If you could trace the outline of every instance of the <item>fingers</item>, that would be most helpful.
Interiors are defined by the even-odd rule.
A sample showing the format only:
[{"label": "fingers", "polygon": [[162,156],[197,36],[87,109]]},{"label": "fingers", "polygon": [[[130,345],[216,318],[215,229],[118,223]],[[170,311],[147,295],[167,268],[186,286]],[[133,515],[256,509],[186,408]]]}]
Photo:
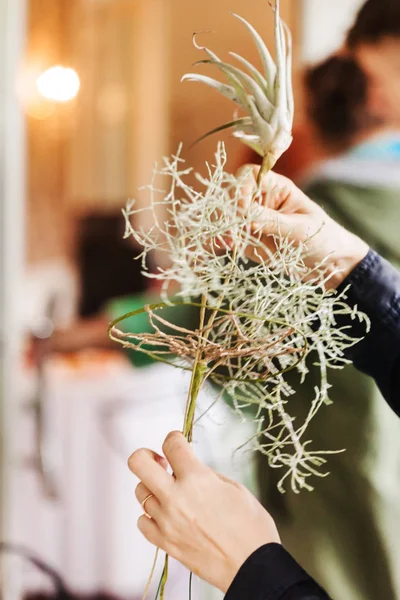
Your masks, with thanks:
[{"label": "fingers", "polygon": [[160,516],[161,512],[161,507],[159,502],[149,489],[141,481],[136,488],[135,493],[136,497],[138,501],[142,506],[144,513],[146,513],[153,519],[157,522]]},{"label": "fingers", "polygon": [[[260,188],[261,198],[258,194],[257,198],[262,204],[276,211],[280,211],[290,197],[294,195],[302,194],[291,180],[273,171],[269,171],[262,179]],[[249,204],[254,198],[257,187],[257,179],[260,169],[258,165],[244,165],[238,172],[238,177],[243,179],[243,188],[242,186],[243,199],[242,208]]]},{"label": "fingers", "polygon": [[165,550],[164,546],[163,537],[161,533],[159,528],[154,520],[148,518],[143,514],[139,519],[137,525],[139,530],[149,542],[161,549]]},{"label": "fingers", "polygon": [[[290,234],[295,226],[295,224],[291,218],[284,214],[282,214],[269,208],[265,208],[260,216],[258,222],[251,223],[251,232],[254,239],[258,240],[270,250],[275,252],[276,248],[276,238],[285,238]],[[256,248],[255,243],[254,246]]]},{"label": "fingers", "polygon": [[257,177],[261,168],[256,165],[246,165],[239,170],[238,177],[242,179],[243,184],[241,189],[242,199],[239,204],[243,210],[250,205],[249,204],[255,200],[265,206],[266,208],[271,209],[271,213],[277,212],[290,195],[291,188],[295,185],[290,180],[272,171],[268,172],[263,178],[261,182],[260,190],[257,192]]},{"label": "fingers", "polygon": [[176,478],[181,478],[195,471],[199,471],[206,468],[195,456],[189,444],[181,432],[172,432],[167,437],[163,445],[163,451],[171,467]]},{"label": "fingers", "polygon": [[155,496],[161,500],[168,494],[174,481],[173,476],[166,472],[166,461],[162,457],[148,449],[141,449],[134,452],[128,461],[129,468],[144,484]]},{"label": "fingers", "polygon": [[245,165],[239,169],[237,176],[241,181],[239,209],[245,213],[254,199],[254,194],[256,190],[257,186],[256,182],[259,169],[256,165]]}]

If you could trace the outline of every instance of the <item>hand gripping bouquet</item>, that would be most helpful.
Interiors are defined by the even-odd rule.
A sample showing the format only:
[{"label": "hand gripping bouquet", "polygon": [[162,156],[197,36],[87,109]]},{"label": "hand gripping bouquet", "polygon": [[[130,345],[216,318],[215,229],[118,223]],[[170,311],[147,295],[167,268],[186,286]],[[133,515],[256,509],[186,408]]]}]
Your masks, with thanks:
[{"label": "hand gripping bouquet", "polygon": [[[229,398],[236,411],[247,419],[249,407],[256,424],[256,435],[248,442],[267,456],[271,467],[281,470],[280,491],[288,484],[296,492],[311,488],[310,476],[326,476],[323,466],[330,451],[314,449],[307,439],[307,426],[322,405],[329,403],[328,368],[342,368],[347,362],[343,351],[358,341],[348,336],[346,328],[337,326],[338,316],[368,321],[365,316],[346,305],[345,294],[326,289],[327,276],[323,263],[313,269],[306,265],[307,243],[294,245],[286,236],[274,235],[273,250],[257,233],[266,223],[259,188],[261,180],[291,143],[294,108],[292,84],[292,49],[290,32],[280,17],[279,2],[273,5],[275,25],[275,63],[260,35],[245,19],[235,14],[256,44],[260,57],[260,70],[240,55],[230,52],[239,67],[224,62],[208,48],[197,46],[207,57],[198,63],[214,67],[225,77],[225,83],[201,74],[190,73],[182,79],[210,86],[233,102],[245,114],[209,133],[215,133],[231,127],[235,136],[262,156],[262,165],[252,202],[243,205],[243,186],[248,174],[235,176],[225,171],[226,157],[224,145],[219,141],[213,164],[207,166],[207,176],[196,174],[196,186],[189,185],[186,178],[192,170],[181,157],[180,150],[155,169],[152,183],[147,187],[150,200],[147,208],[139,208],[130,200],[125,210],[126,232],[141,247],[144,271],[148,254],[157,251],[167,256],[167,266],[147,275],[163,282],[162,301],[116,319],[110,326],[110,337],[124,346],[191,372],[191,380],[184,417],[183,434],[192,441],[198,394],[205,382],[210,381],[217,385],[220,397]],[[294,419],[290,410],[296,394],[284,377],[289,370],[298,370],[302,379],[307,376],[307,358],[313,356],[320,369],[320,382],[310,403],[308,414],[301,423]],[[147,330],[126,331],[121,323],[141,314],[147,316]],[[134,227],[135,216],[141,211],[151,211],[153,226],[149,229]],[[192,328],[179,321],[182,308],[191,310],[197,321]],[[164,599],[168,574],[167,557],[156,598]],[[177,282],[180,290],[171,297],[170,287]],[[161,221],[158,214],[168,215]]]}]

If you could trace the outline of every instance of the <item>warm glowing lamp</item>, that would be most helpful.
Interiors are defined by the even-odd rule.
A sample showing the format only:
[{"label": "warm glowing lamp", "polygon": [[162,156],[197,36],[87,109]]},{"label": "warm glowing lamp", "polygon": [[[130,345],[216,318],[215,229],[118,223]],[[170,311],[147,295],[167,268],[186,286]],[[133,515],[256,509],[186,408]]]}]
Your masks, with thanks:
[{"label": "warm glowing lamp", "polygon": [[58,65],[50,68],[43,72],[37,79],[36,83],[39,93],[48,100],[61,103],[70,101],[76,97],[80,88],[80,82],[78,74],[72,69]]}]

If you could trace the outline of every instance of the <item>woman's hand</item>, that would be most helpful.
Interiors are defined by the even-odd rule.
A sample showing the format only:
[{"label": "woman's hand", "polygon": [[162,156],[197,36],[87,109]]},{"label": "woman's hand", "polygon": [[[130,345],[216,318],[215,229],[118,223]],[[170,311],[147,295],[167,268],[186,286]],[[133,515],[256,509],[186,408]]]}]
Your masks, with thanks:
[{"label": "woman's hand", "polygon": [[[271,171],[263,179],[261,183],[261,202],[265,207],[260,234],[264,243],[271,248],[275,245],[273,236],[280,235],[288,238],[295,243],[307,242],[308,253],[304,261],[312,268],[316,265],[324,262],[328,274],[330,273],[329,287],[337,287],[366,255],[369,249],[367,244],[359,238],[342,227],[326,214],[323,209],[311,200],[290,180]],[[243,200],[244,206],[253,201],[255,190],[255,183],[260,167],[247,165],[241,169],[241,173],[247,170],[248,174],[243,190]]]},{"label": "woman's hand", "polygon": [[[226,592],[241,566],[252,553],[264,544],[280,541],[274,521],[252,494],[243,486],[219,475],[199,461],[193,453],[189,444],[181,433],[175,432],[168,435],[162,448],[167,460],[149,450],[143,449],[137,451],[129,459],[130,470],[142,480],[136,488],[137,499],[141,503],[147,498],[144,508],[150,518],[144,515],[138,521],[138,528],[148,540],[181,562],[190,570],[222,591]],[[167,473],[168,462],[174,474]]]}]

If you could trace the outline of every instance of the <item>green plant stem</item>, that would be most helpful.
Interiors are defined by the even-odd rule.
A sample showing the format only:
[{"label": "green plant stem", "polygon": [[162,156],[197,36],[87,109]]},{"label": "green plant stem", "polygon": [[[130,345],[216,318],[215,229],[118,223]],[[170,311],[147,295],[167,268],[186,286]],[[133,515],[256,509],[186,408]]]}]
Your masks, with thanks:
[{"label": "green plant stem", "polygon": [[193,429],[194,419],[198,395],[202,385],[205,379],[205,375],[207,371],[207,364],[203,362],[198,362],[193,372],[192,379],[192,383],[188,406],[187,412],[183,429],[183,433],[190,443],[192,442],[193,436]]},{"label": "green plant stem", "polygon": [[203,335],[207,298],[205,294],[202,295],[201,303],[199,327],[199,342],[193,366],[192,374],[186,407],[183,428],[183,433],[190,443],[192,441],[193,427],[195,411],[199,392],[204,380],[204,376],[208,366],[202,362],[203,346]]},{"label": "green plant stem", "polygon": [[[193,427],[198,395],[202,385],[204,383],[207,370],[207,364],[202,362],[203,346],[203,334],[205,319],[207,296],[204,294],[202,295],[201,304],[199,326],[199,345],[197,350],[193,367],[188,397],[186,405],[184,422],[183,427],[183,434],[190,443],[193,437]],[[168,577],[168,555],[166,555],[160,590],[160,600],[164,600],[164,595],[165,587]]]},{"label": "green plant stem", "polygon": [[168,578],[169,563],[169,559],[168,555],[166,555],[165,560],[164,567],[160,584],[159,592],[159,596],[160,600],[164,600],[165,598],[165,588]]},{"label": "green plant stem", "polygon": [[159,600],[160,591],[162,582],[162,576],[161,579],[160,579],[156,594],[155,599],[155,600]]}]

